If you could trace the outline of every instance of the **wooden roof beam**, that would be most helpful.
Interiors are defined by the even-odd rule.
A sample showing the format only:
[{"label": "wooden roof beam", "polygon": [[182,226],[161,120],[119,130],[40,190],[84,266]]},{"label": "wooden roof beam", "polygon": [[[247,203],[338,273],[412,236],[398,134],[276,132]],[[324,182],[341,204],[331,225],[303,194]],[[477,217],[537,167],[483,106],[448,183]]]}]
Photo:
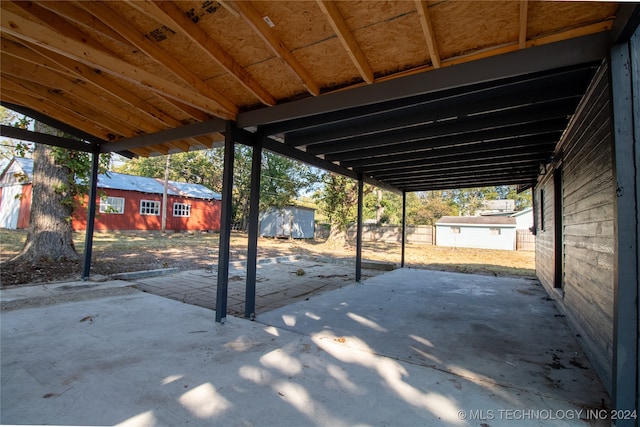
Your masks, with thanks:
[{"label": "wooden roof beam", "polygon": [[3,10],[0,18],[2,31],[19,39],[27,41],[75,60],[83,64],[124,79],[134,84],[188,104],[222,118],[233,118],[236,114],[223,107],[215,100],[209,98],[194,90],[160,78],[150,72],[98,50],[89,47],[81,41],[63,37],[56,31],[52,30],[41,24],[24,18],[8,10]]},{"label": "wooden roof beam", "polygon": [[85,121],[110,130],[117,135],[130,136],[139,132],[132,126],[106,112],[91,102],[96,97],[91,97],[87,99],[76,96],[59,89],[52,89],[37,82],[37,79],[25,72],[21,77],[11,75],[5,70],[5,76],[26,89],[29,90],[39,97],[44,98],[49,102],[67,110],[83,116]]},{"label": "wooden roof beam", "polygon": [[74,112],[60,106],[51,105],[41,98],[34,94],[30,95],[24,92],[33,93],[29,90],[24,88],[18,92],[10,89],[7,83],[8,79],[4,76],[0,81],[2,84],[2,101],[26,107],[39,112],[63,123],[106,141],[112,140],[117,137],[109,130],[104,128],[100,128],[88,122],[82,117],[79,116]]},{"label": "wooden roof beam", "polygon": [[[3,71],[5,75],[23,79],[36,83],[41,83],[45,81],[50,88],[42,86],[43,90],[64,91],[81,103],[86,100],[97,99],[103,97],[95,89],[84,84],[78,84],[75,77],[62,73],[58,70],[47,69],[31,63],[4,51],[2,57],[5,64]],[[103,103],[101,110],[104,114],[98,116],[92,115],[93,121],[99,121],[99,117],[105,118],[110,116],[114,121],[116,127],[123,123],[130,125],[123,135],[129,135],[132,128],[141,130],[145,132],[154,132],[167,127],[164,122],[159,130],[158,124],[153,124],[139,116],[128,112],[110,103]],[[174,142],[175,148],[182,151],[187,151],[191,145],[199,145],[203,143],[194,139],[193,141]],[[105,123],[105,127],[113,127],[114,125]],[[175,125],[181,125],[177,120]]]},{"label": "wooden roof beam", "polygon": [[12,55],[43,66],[54,71],[61,72],[66,71],[68,76],[80,79],[102,90],[108,96],[118,99],[134,108],[159,126],[175,126],[183,124],[178,120],[139,97],[127,88],[108,78],[103,73],[96,73],[94,69],[76,62],[69,58],[27,42],[17,43],[2,37],[2,51]]},{"label": "wooden roof beam", "polygon": [[527,34],[527,22],[528,4],[528,0],[520,0],[519,7],[519,40],[518,44],[520,49],[526,48]]},{"label": "wooden roof beam", "polygon": [[122,19],[117,13],[110,8],[108,2],[79,2],[78,4],[106,24],[110,26],[122,36],[152,59],[173,73],[200,93],[214,100],[228,112],[235,115],[238,111],[238,107],[216,90],[207,84],[188,68],[180,63],[172,56],[159,47],[159,46]]},{"label": "wooden roof beam", "polygon": [[263,19],[263,18],[253,6],[250,1],[228,1],[227,4],[232,5],[235,9],[239,11],[240,15],[245,21],[262,39],[265,43],[289,68],[302,83],[310,94],[316,96],[320,94],[320,88],[310,74],[296,58],[290,50],[276,33]]},{"label": "wooden roof beam", "polygon": [[427,3],[425,0],[415,0],[416,7],[425,39],[428,49],[432,64],[434,68],[440,68],[441,64],[440,56],[434,31],[431,21]]},{"label": "wooden roof beam", "polygon": [[[186,15],[175,3],[168,1],[159,1],[157,2],[146,2],[142,3],[148,7],[157,9],[157,14],[164,14],[174,30],[179,30],[187,36],[203,51],[213,60],[224,69],[244,87],[254,95],[262,102],[267,105],[272,106],[276,104],[275,98],[241,65],[230,55],[199,26],[186,16]],[[136,5],[140,3],[136,1]]]},{"label": "wooden roof beam", "polygon": [[374,74],[364,54],[355,38],[346,23],[334,1],[330,0],[317,0],[318,5],[327,18],[335,33],[345,49],[364,81],[370,84],[374,82]]}]

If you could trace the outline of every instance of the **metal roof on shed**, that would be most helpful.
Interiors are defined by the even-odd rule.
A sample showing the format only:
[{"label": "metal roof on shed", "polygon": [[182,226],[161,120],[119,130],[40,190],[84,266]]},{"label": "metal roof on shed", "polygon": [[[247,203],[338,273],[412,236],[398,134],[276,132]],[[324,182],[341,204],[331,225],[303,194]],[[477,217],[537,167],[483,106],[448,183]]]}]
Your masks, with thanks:
[{"label": "metal roof on shed", "polygon": [[[108,175],[102,174],[98,174],[98,188],[140,192],[152,194],[163,194],[164,190],[163,180],[155,178],[137,176],[113,172],[109,172]],[[185,183],[173,181],[169,181],[168,190],[168,195],[186,197],[209,200],[222,200],[221,194],[213,191],[201,184]],[[15,157],[14,162],[20,165],[23,172],[31,179],[33,174],[33,159]]]},{"label": "metal roof on shed", "polygon": [[[101,174],[98,177],[98,187],[103,188],[130,191],[135,191],[152,194],[163,194],[164,190],[163,180],[155,178],[143,177],[111,172],[107,175]],[[221,195],[200,184],[182,183],[181,182],[169,181],[168,190],[169,195],[195,198],[202,199],[210,199],[221,200]]]}]

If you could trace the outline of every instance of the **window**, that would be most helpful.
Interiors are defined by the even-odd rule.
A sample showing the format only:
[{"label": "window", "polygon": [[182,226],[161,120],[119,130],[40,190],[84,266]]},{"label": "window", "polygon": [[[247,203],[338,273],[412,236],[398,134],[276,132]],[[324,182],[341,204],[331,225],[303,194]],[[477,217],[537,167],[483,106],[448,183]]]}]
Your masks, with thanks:
[{"label": "window", "polygon": [[492,227],[488,230],[490,231],[490,235],[501,235],[501,229],[497,227]]},{"label": "window", "polygon": [[451,226],[450,229],[452,234],[460,234],[461,232],[461,228],[458,226]]},{"label": "window", "polygon": [[541,188],[540,193],[540,228],[543,232],[545,229],[545,190]]},{"label": "window", "polygon": [[100,200],[99,212],[109,214],[124,214],[124,203],[125,199],[120,197],[111,197],[103,196]]},{"label": "window", "polygon": [[156,215],[156,216],[160,214],[160,202],[158,201],[141,200],[140,205],[140,214],[143,215]]},{"label": "window", "polygon": [[190,217],[191,205],[187,204],[179,203],[174,203],[173,208],[173,216],[176,217]]}]

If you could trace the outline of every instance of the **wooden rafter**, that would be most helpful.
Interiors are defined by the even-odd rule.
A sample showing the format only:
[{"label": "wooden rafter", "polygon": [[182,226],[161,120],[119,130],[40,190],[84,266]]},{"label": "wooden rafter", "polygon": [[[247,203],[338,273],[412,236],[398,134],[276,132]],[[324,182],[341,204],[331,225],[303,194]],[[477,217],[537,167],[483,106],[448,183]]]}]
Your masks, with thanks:
[{"label": "wooden rafter", "polygon": [[345,49],[364,81],[370,84],[374,82],[374,74],[367,59],[345,21],[334,1],[330,0],[317,0],[318,5],[326,16],[335,33]]},{"label": "wooden rafter", "polygon": [[153,42],[143,34],[121,19],[119,15],[109,7],[108,2],[80,2],[79,4],[103,22],[111,27],[119,33],[132,44],[143,52],[150,58],[163,66],[192,87],[200,93],[215,101],[220,105],[228,112],[234,114],[238,113],[238,107],[213,88],[203,81],[187,67],[181,64],[172,56],[159,47],[159,45]]},{"label": "wooden rafter", "polygon": [[237,111],[230,112],[216,101],[201,94],[192,89],[164,80],[147,71],[98,50],[89,47],[81,41],[65,37],[41,24],[24,18],[8,10],[4,10],[0,17],[2,31],[19,39],[27,41],[70,58],[83,64],[124,79],[129,82],[204,110],[217,117],[229,119],[234,118]]},{"label": "wooden rafter", "polygon": [[519,39],[518,43],[520,49],[524,49],[526,47],[527,37],[527,22],[528,4],[528,0],[520,0],[519,9]]},{"label": "wooden rafter", "polygon": [[180,125],[179,121],[155,107],[126,88],[111,80],[101,73],[97,73],[91,68],[76,62],[71,59],[27,42],[20,44],[2,38],[2,51],[27,60],[31,62],[40,64],[55,71],[66,70],[68,75],[81,79],[103,91],[108,97],[112,97],[128,104],[149,119],[153,121],[158,125],[164,125],[175,126]]},{"label": "wooden rafter", "polygon": [[249,1],[229,1],[228,4],[233,6],[239,11],[240,15],[245,21],[263,40],[266,44],[290,69],[294,74],[303,84],[309,93],[315,96],[320,95],[320,88],[309,73],[275,32],[263,19],[258,12]]},{"label": "wooden rafter", "polygon": [[276,104],[275,98],[241,65],[230,55],[199,26],[186,16],[184,12],[174,3],[169,1],[160,1],[156,2],[147,2],[141,3],[147,6],[146,9],[153,8],[158,11],[153,15],[163,14],[167,18],[162,21],[170,21],[172,30],[179,30],[187,36],[208,56],[224,69],[244,87],[259,99],[263,103],[271,106]]},{"label": "wooden rafter", "polygon": [[[66,107],[54,105],[45,99],[38,96],[28,89],[22,88],[20,84],[10,80],[8,77],[3,77],[1,81],[3,86],[2,93],[2,100],[26,106],[72,126],[78,129],[107,141],[116,139],[117,137],[111,130],[97,126],[89,122],[74,111],[69,111]],[[10,85],[20,86],[20,89],[16,89]]]},{"label": "wooden rafter", "polygon": [[440,68],[441,64],[441,60],[433,27],[431,21],[427,3],[423,0],[415,0],[417,10],[427,46],[433,67],[436,68]]},{"label": "wooden rafter", "polygon": [[[70,22],[81,23],[79,27],[86,26],[98,32],[106,35],[110,38],[124,45],[129,45],[126,39],[120,35],[117,31],[107,25],[82,8],[78,7],[72,1],[56,1],[52,0],[41,3],[41,7],[48,10],[53,14],[46,17],[42,17],[47,24],[52,24],[51,19],[56,19],[55,16],[58,15],[64,17]],[[36,17],[36,5],[29,2],[20,2],[15,3],[31,12]]]},{"label": "wooden rafter", "polygon": [[[47,83],[41,85],[44,95],[48,92],[54,92],[57,94],[65,93],[79,102],[87,102],[89,106],[96,103],[92,100],[100,99],[100,95],[94,90],[83,83],[69,79],[64,75],[55,72],[27,62],[15,57],[11,57],[3,53],[0,57],[4,61],[10,62],[4,66],[4,71],[8,76],[12,76],[36,83]],[[111,117],[116,124],[114,129],[117,129],[123,122],[127,124],[127,128],[137,128],[147,132],[152,131],[157,128],[150,125],[144,121],[138,116],[133,117],[124,110],[113,104],[106,104],[101,107],[103,114],[93,119],[97,121],[104,117]]]},{"label": "wooden rafter", "polygon": [[[15,57],[23,59],[35,64],[39,64],[53,71],[64,74],[71,78],[81,79],[95,90],[95,98],[107,101],[106,105],[111,105],[112,97],[129,105],[134,110],[128,115],[134,119],[138,116],[146,121],[146,125],[140,128],[147,128],[154,132],[159,130],[183,125],[183,123],[145,101],[125,88],[110,80],[100,73],[96,73],[90,68],[72,61],[70,59],[28,43],[21,45],[2,38],[2,51]],[[204,137],[199,137],[187,140],[189,146],[211,144],[210,138]],[[184,147],[182,142],[179,147]]]}]

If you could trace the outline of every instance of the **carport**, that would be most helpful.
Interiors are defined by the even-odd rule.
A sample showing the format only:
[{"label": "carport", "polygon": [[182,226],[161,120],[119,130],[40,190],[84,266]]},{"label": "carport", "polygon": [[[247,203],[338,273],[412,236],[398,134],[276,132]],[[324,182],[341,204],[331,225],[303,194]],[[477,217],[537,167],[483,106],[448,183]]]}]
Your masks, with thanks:
[{"label": "carport", "polygon": [[[531,2],[525,0],[500,2],[270,2],[2,2],[2,105],[81,138],[81,142],[3,126],[2,135],[95,153],[89,224],[95,214],[97,153],[108,152],[145,156],[224,145],[225,162],[216,312],[216,322],[225,321],[228,271],[234,143],[253,146],[253,162],[246,317],[253,315],[261,150],[269,150],[357,180],[361,191],[365,182],[399,193],[517,183],[523,189],[532,187],[551,161],[554,150],[600,64],[611,57],[611,80],[615,88],[633,87],[632,96],[619,88],[614,93],[614,116],[628,118],[615,124],[616,147],[628,144],[637,157],[638,69],[637,44],[638,6],[631,3],[595,2],[591,3]],[[617,308],[613,395],[617,409],[638,407],[638,308],[621,303]],[[622,246],[637,255],[637,158],[625,158],[616,149],[618,188],[626,187],[624,202],[618,205],[617,226],[624,231]],[[637,257],[626,255],[616,268],[617,288],[619,302],[638,300]],[[88,226],[84,277],[89,276],[92,228]],[[358,235],[355,280],[360,279],[362,241]]]}]

